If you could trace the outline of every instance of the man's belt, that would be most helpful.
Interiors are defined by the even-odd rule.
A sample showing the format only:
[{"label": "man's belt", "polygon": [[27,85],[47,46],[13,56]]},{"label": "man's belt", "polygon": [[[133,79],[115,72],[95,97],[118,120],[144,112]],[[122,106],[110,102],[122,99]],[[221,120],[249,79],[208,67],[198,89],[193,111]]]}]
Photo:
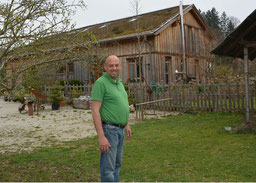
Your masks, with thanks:
[{"label": "man's belt", "polygon": [[106,121],[102,121],[102,124],[115,126],[121,128],[123,128],[127,125],[120,125],[112,122]]}]

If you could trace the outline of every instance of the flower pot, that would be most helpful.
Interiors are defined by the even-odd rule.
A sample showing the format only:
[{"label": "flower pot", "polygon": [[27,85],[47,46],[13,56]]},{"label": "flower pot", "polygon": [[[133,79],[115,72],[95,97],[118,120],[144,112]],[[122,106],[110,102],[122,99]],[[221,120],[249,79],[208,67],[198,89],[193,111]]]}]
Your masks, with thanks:
[{"label": "flower pot", "polygon": [[52,104],[52,110],[59,110],[60,104]]},{"label": "flower pot", "polygon": [[66,101],[61,101],[60,103],[60,107],[64,107],[66,105]]}]

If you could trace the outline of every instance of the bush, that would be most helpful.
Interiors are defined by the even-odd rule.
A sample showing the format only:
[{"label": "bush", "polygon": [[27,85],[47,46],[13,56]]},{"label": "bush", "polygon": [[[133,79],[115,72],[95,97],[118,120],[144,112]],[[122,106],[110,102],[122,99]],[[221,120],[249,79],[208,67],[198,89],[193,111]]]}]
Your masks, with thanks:
[{"label": "bush", "polygon": [[82,96],[83,93],[82,92],[79,88],[78,90],[78,87],[74,87],[73,90],[71,90],[70,94],[72,99],[75,98],[80,98],[78,97]]},{"label": "bush", "polygon": [[65,99],[64,95],[64,91],[63,93],[62,89],[63,88],[58,81],[51,87],[49,98],[49,101],[54,104],[58,104]]},{"label": "bush", "polygon": [[84,85],[82,84],[84,83],[79,80],[71,80],[70,82],[69,80],[69,85]]}]

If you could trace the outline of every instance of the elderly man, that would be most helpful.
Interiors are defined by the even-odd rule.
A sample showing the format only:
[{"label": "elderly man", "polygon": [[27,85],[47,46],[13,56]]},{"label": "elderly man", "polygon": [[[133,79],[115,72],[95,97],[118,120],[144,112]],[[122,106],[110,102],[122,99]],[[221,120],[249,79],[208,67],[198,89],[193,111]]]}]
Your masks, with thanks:
[{"label": "elderly man", "polygon": [[124,128],[129,140],[131,136],[131,131],[130,127],[128,123],[129,115],[129,109],[128,96],[120,79],[119,74],[121,69],[121,65],[119,60],[117,56],[111,55],[106,60],[104,66],[105,71],[102,77],[99,78],[95,83],[92,90],[92,114],[93,120],[96,130],[98,136],[99,144],[99,148],[101,151],[100,167],[101,181],[104,182],[119,182],[119,175],[121,164],[123,147],[124,143]]}]

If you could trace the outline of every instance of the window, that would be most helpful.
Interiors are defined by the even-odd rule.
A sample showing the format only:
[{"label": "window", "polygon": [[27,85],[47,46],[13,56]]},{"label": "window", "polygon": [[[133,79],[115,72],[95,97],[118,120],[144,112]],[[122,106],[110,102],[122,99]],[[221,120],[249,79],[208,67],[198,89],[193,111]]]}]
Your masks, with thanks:
[{"label": "window", "polygon": [[199,77],[199,61],[197,60],[189,60],[188,63],[188,73],[189,77],[193,78],[195,79]]},{"label": "window", "polygon": [[[128,64],[128,72],[129,76],[128,74],[129,80],[130,82],[134,82],[138,81],[140,77],[140,73],[142,74],[143,77],[142,61],[141,62],[141,67],[140,67],[139,68],[138,58],[129,58],[128,60],[127,58]],[[141,72],[139,72],[140,68],[141,68],[141,71]],[[142,60],[142,58],[140,59]]]},{"label": "window", "polygon": [[130,19],[129,22],[133,22],[133,21],[137,20],[137,17]]},{"label": "window", "polygon": [[194,43],[195,47],[194,45],[195,53],[198,54],[199,52],[199,46],[198,35],[198,31],[199,33],[198,29],[194,29]]},{"label": "window", "polygon": [[57,71],[57,73],[65,73],[66,71],[66,66],[64,65],[65,66],[60,66]]},{"label": "window", "polygon": [[99,29],[101,29],[106,27],[111,23],[106,23],[108,24],[104,24],[99,27]]},{"label": "window", "polygon": [[168,84],[169,84],[170,76],[170,63],[168,59],[169,58],[166,58],[165,63],[165,83]]},{"label": "window", "polygon": [[69,74],[69,72],[73,73],[74,71],[74,63],[72,62],[70,63],[69,63],[65,65],[60,66],[57,71],[57,73],[64,73],[68,72]]},{"label": "window", "polygon": [[69,72],[73,73],[74,71],[74,63],[72,62],[73,63],[68,63],[68,72]]},{"label": "window", "polygon": [[185,39],[186,49],[186,53],[190,53],[197,54],[199,53],[199,29],[194,27],[188,26],[186,26],[185,29]]}]

